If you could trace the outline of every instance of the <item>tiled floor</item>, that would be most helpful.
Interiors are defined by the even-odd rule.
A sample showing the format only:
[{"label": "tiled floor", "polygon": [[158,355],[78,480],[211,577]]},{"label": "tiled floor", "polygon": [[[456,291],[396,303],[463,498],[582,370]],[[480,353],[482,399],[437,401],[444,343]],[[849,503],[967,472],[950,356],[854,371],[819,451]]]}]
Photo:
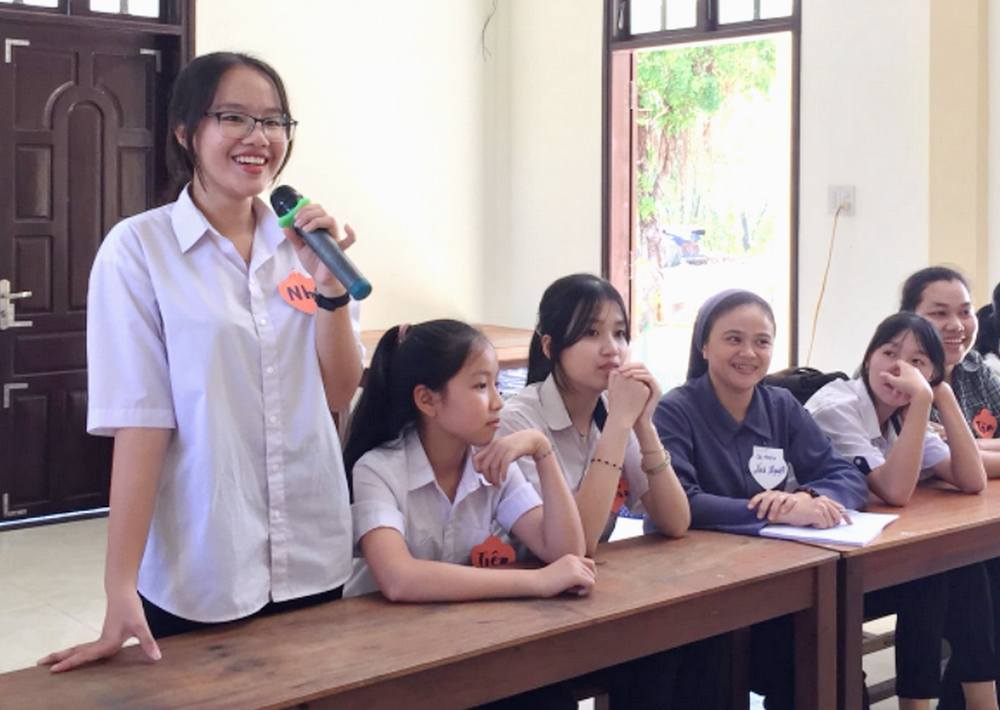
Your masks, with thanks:
[{"label": "tiled floor", "polygon": [[[48,652],[93,639],[99,634],[104,615],[103,568],[107,519],[99,518],[89,520],[0,532],[0,673],[29,666]],[[865,666],[869,681],[876,682],[889,676],[894,665],[890,649],[866,657]],[[898,707],[894,698],[873,706],[873,710],[894,710]],[[638,523],[628,520],[622,529],[635,528]],[[580,710],[589,710],[593,704],[585,700]],[[873,624],[893,624],[892,617]],[[758,700],[750,707],[762,708]]]}]

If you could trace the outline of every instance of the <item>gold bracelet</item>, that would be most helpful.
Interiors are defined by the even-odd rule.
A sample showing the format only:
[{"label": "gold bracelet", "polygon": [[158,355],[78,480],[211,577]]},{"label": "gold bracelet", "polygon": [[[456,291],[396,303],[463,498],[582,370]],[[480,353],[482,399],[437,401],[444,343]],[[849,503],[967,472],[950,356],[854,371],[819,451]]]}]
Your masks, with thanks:
[{"label": "gold bracelet", "polygon": [[623,470],[623,464],[616,464],[610,461],[600,458],[596,457],[592,457],[590,461],[592,463],[590,464],[599,463],[615,469],[622,473]]},{"label": "gold bracelet", "polygon": [[650,468],[642,468],[643,472],[648,475],[652,475],[662,471],[671,465],[671,456],[664,448],[663,452],[664,458],[662,462]]},{"label": "gold bracelet", "polygon": [[554,450],[551,446],[548,451],[541,456],[533,457],[533,459],[536,464],[540,461],[544,459],[553,454]]}]

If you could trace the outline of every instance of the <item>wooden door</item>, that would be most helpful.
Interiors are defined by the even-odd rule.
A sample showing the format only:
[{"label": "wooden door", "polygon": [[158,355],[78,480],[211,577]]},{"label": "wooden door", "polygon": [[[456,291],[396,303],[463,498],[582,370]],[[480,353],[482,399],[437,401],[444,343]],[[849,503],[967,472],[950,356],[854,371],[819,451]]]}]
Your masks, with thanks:
[{"label": "wooden door", "polygon": [[3,408],[0,412],[0,489],[3,521],[107,506],[109,485],[111,440],[87,435],[86,320],[88,276],[92,261],[105,232],[119,219],[152,206],[161,168],[157,163],[170,81],[157,72],[166,64],[177,66],[176,50],[153,35],[21,22],[0,24],[5,53],[0,69],[0,281],[9,281],[11,291],[32,293],[15,304],[17,322],[31,323],[0,329],[0,382],[3,388]]}]

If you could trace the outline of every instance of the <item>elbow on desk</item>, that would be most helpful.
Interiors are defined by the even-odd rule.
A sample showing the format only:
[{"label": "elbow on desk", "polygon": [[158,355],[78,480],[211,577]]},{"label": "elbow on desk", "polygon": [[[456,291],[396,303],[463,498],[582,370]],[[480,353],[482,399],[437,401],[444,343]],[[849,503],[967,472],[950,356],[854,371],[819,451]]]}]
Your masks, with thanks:
[{"label": "elbow on desk", "polygon": [[986,480],[978,480],[970,485],[965,485],[960,487],[960,490],[964,493],[972,495],[980,495],[986,490]]}]

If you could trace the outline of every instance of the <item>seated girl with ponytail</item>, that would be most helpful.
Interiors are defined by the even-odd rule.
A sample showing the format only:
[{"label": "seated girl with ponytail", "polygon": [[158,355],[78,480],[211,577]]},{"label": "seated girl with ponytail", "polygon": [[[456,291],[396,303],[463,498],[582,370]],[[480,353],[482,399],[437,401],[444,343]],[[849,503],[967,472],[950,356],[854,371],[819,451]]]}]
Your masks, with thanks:
[{"label": "seated girl with ponytail", "polygon": [[[380,590],[391,601],[447,601],[518,597],[550,597],[567,591],[585,595],[595,583],[595,565],[583,556],[584,539],[579,516],[548,439],[538,430],[527,430],[495,439],[502,401],[496,389],[498,361],[493,347],[481,332],[456,320],[439,320],[389,329],[377,346],[365,386],[353,417],[345,451],[345,465],[352,479],[354,536],[363,554],[345,588],[345,597]],[[523,541],[547,566],[537,569],[499,569],[470,566],[483,560],[472,551],[491,539],[497,524]],[[541,499],[514,461],[530,456],[540,473]]]}]

